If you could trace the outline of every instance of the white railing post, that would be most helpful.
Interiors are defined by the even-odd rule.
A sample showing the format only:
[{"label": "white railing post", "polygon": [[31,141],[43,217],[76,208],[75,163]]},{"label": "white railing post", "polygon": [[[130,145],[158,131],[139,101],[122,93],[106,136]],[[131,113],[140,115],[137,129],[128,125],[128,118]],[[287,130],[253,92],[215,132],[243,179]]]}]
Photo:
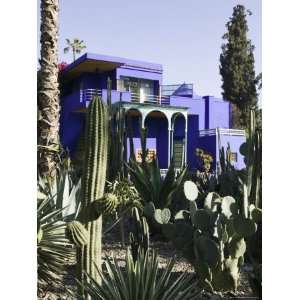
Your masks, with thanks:
[{"label": "white railing post", "polygon": [[161,105],[161,96],[162,94],[161,85],[159,85],[159,99],[158,99],[159,101],[159,105]]},{"label": "white railing post", "polygon": [[83,91],[84,90],[80,89],[80,103],[84,102],[83,101]]},{"label": "white railing post", "polygon": [[140,103],[144,103],[145,101],[145,96],[144,91],[141,87],[140,90]]}]

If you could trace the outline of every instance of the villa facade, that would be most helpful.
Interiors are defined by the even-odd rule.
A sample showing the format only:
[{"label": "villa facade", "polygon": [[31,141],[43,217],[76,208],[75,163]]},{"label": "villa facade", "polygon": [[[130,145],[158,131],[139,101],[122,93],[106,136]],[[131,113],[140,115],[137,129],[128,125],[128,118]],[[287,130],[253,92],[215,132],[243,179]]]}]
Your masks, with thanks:
[{"label": "villa facade", "polygon": [[[214,159],[212,169],[216,169],[219,159],[219,151],[222,146],[226,148],[229,142],[232,153],[232,163],[239,169],[244,167],[243,157],[239,152],[239,147],[245,140],[244,130],[231,129],[231,106],[229,102],[210,96],[202,96],[196,95],[192,84],[185,83],[173,85],[163,85],[163,70],[162,65],[116,57],[86,53],[64,69],[61,73],[61,143],[70,150],[71,155],[75,152],[84,124],[86,110],[94,94],[101,96],[103,101],[107,101],[107,79],[111,78],[112,88],[112,103],[124,107],[127,115],[131,115],[135,155],[139,160],[141,149],[139,131],[140,126],[148,128],[147,145],[150,156],[156,156],[161,169],[167,169],[172,158],[177,168],[186,163],[190,169],[197,169],[199,162],[195,154],[196,148],[200,148],[212,155]],[[129,159],[129,141],[127,137],[125,148],[126,158]]]}]

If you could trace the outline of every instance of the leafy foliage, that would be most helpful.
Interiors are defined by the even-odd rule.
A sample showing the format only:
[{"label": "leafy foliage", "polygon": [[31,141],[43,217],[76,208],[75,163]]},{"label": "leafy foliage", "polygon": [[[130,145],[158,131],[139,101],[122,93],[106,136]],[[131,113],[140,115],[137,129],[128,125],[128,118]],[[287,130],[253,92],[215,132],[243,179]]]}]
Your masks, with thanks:
[{"label": "leafy foliage", "polygon": [[171,272],[175,262],[175,258],[171,259],[160,275],[158,265],[157,254],[148,252],[144,254],[139,254],[135,263],[128,249],[125,260],[125,267],[124,272],[118,265],[117,259],[113,258],[111,262],[108,256],[105,263],[107,274],[98,270],[100,276],[102,280],[102,285],[89,276],[90,282],[85,282],[84,287],[88,294],[95,300],[138,300],[142,299],[153,300],[174,300],[197,299],[198,295],[196,284],[191,276],[184,273],[177,278],[172,284],[171,281]]},{"label": "leafy foliage", "polygon": [[213,161],[213,157],[208,153],[207,153],[202,149],[196,148],[196,156],[199,158],[200,162],[201,171],[204,171],[207,175],[210,172],[212,163]]},{"label": "leafy foliage", "polygon": [[234,104],[233,111],[234,122],[233,126],[237,128],[246,126],[248,117],[248,109],[256,106],[258,97],[257,88],[261,81],[261,75],[257,76],[255,74],[254,57],[254,47],[247,38],[248,27],[246,17],[247,12],[243,5],[236,5],[233,10],[233,14],[226,26],[228,31],[224,34],[223,39],[227,42],[222,45],[222,52],[220,56],[220,72],[222,79],[223,97]]},{"label": "leafy foliage", "polygon": [[118,206],[122,212],[125,209],[132,207],[136,207],[141,208],[142,204],[141,202],[141,198],[138,192],[135,187],[129,179],[125,178],[124,179],[118,178],[119,179],[115,179],[112,183],[108,182],[108,190],[115,195],[118,199]]},{"label": "leafy foliage", "polygon": [[86,44],[85,46],[84,41],[77,38],[75,38],[71,41],[70,39],[66,39],[67,47],[64,48],[64,53],[69,53],[67,52],[72,51],[73,55],[73,60],[74,62],[76,58],[76,54],[80,54],[84,48],[85,50],[86,48]]},{"label": "leafy foliage", "polygon": [[231,150],[229,144],[225,152],[224,146],[221,148],[219,154],[220,159],[218,167],[218,175],[210,174],[205,174],[203,173],[196,177],[196,182],[199,189],[201,204],[209,192],[216,192],[221,196],[225,196],[229,195],[235,198],[239,204],[243,198],[243,188],[240,182],[244,182],[246,179],[246,170],[238,170],[232,165],[230,157],[231,157]]}]

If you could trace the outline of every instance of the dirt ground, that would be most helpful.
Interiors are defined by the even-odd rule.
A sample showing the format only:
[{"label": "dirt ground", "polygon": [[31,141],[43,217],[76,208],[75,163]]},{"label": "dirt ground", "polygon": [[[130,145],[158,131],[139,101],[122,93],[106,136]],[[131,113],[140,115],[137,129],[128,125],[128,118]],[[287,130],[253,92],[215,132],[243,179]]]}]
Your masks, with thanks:
[{"label": "dirt ground", "polygon": [[[119,227],[117,225],[113,230],[105,235],[103,239],[102,252],[103,261],[105,261],[106,257],[115,257],[122,268],[125,264],[126,249],[129,245],[127,242],[123,248],[120,241]],[[240,300],[240,299],[247,300],[254,300],[259,298],[254,296],[248,281],[247,269],[250,267],[246,264],[241,273],[240,284],[236,295],[231,294],[221,295],[213,295],[199,289],[199,300],[227,300],[231,299]],[[64,279],[65,288],[50,287],[49,290],[38,298],[40,300],[67,300],[76,299],[75,297],[68,294],[67,289],[76,290],[76,283],[73,276],[75,271],[75,265],[70,265]],[[159,241],[154,241],[151,238],[150,247],[151,249],[155,249],[158,255],[160,269],[166,266],[168,260],[177,254],[171,243]],[[176,262],[172,271],[176,274],[175,278],[183,272],[193,273],[194,271],[192,266],[182,257],[177,257]]]}]

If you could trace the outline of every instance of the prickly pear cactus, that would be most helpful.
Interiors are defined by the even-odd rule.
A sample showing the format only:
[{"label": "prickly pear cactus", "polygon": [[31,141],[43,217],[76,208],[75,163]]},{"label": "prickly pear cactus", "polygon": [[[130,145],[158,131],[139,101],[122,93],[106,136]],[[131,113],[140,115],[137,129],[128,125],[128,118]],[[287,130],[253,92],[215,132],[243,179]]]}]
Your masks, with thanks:
[{"label": "prickly pear cactus", "polygon": [[154,218],[156,221],[158,223],[162,225],[162,224],[166,224],[170,221],[171,215],[171,213],[169,209],[167,208],[163,208],[165,209],[156,209],[154,214]]},{"label": "prickly pear cactus", "polygon": [[188,200],[193,201],[197,199],[198,195],[198,189],[194,182],[187,180],[189,181],[185,181],[184,186],[184,192],[185,196]]},{"label": "prickly pear cactus", "polygon": [[257,228],[255,221],[261,219],[261,211],[252,205],[248,207],[248,202],[244,198],[244,203],[240,208],[237,204],[234,198],[229,196],[221,197],[216,193],[209,193],[206,198],[202,209],[198,209],[196,203],[191,199],[196,199],[197,191],[190,180],[185,186],[186,187],[190,210],[184,210],[177,212],[174,218],[174,223],[170,223],[170,215],[156,208],[153,214],[153,204],[148,209],[154,217],[157,223],[161,224],[163,233],[174,245],[193,265],[200,281],[203,287],[213,291],[236,291],[238,286],[240,270],[244,260],[244,256],[246,249],[245,238],[254,234]]}]

